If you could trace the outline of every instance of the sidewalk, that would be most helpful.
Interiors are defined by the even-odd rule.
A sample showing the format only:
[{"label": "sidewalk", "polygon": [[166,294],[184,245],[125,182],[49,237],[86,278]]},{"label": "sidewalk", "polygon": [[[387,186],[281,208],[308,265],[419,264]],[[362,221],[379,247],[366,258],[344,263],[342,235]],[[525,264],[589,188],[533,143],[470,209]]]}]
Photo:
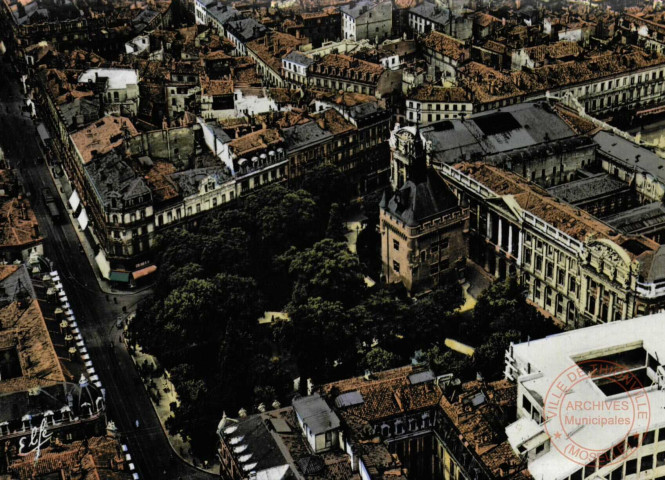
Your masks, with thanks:
[{"label": "sidewalk", "polygon": [[39,148],[42,153],[42,157],[46,165],[50,175],[56,187],[57,192],[62,202],[65,211],[74,229],[88,261],[90,264],[100,289],[103,292],[110,295],[133,295],[146,290],[152,287],[150,284],[137,289],[127,290],[120,290],[112,288],[109,282],[103,277],[95,259],[94,249],[81,229],[78,222],[74,216],[69,203],[69,198],[73,191],[69,180],[63,168],[58,166],[62,173],[60,177],[56,177],[54,174],[55,165],[49,163],[40,143]]},{"label": "sidewalk", "polygon": [[357,239],[358,235],[363,228],[363,223],[368,219],[363,213],[359,212],[354,212],[353,214],[346,218],[344,224],[347,230],[346,239],[347,237],[347,244],[349,249],[352,253],[356,253],[357,249],[356,248]]},{"label": "sidewalk", "polygon": [[[365,228],[365,222],[367,221],[367,217],[361,212],[356,212],[349,216],[348,216],[344,224],[347,231],[346,235],[347,245],[349,249],[352,253],[357,254],[357,242],[359,233]],[[371,288],[376,285],[376,281],[368,276],[364,276],[365,285]]]},{"label": "sidewalk", "polygon": [[481,268],[471,262],[467,262],[465,272],[465,282],[462,286],[465,303],[460,308],[461,313],[472,311],[475,307],[477,300],[480,295],[493,281],[492,277]]},{"label": "sidewalk", "polygon": [[[212,474],[219,475],[221,465],[216,457],[203,468],[203,462],[193,456],[192,457],[190,444],[182,438],[180,434],[174,435],[169,434],[165,424],[166,420],[172,415],[171,408],[171,403],[180,403],[177,394],[173,385],[165,374],[159,377],[150,377],[148,385],[143,381],[143,385],[147,392],[154,409],[159,419],[162,428],[174,453],[182,460],[193,467],[201,471]],[[147,363],[154,367],[156,366],[155,357],[140,351],[140,347],[129,352],[139,374],[141,371],[140,365]],[[149,384],[154,382],[154,386]]]}]

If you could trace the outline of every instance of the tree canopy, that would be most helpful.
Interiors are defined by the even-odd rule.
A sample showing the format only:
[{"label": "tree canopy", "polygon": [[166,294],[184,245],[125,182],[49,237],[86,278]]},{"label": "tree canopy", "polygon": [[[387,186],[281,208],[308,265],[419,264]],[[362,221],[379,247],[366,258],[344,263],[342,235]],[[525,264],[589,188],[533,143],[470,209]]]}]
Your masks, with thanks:
[{"label": "tree canopy", "polygon": [[[443,279],[438,287],[422,298],[412,300],[390,286],[367,287],[364,276],[369,270],[347,246],[343,218],[353,189],[344,184],[344,176],[331,166],[321,166],[295,189],[280,184],[264,187],[235,206],[209,215],[190,231],[174,228],[157,237],[158,281],[153,295],[140,304],[129,335],[147,352],[153,354],[170,373],[180,401],[166,427],[191,439],[193,447],[206,454],[214,445],[212,426],[224,411],[233,412],[242,407],[252,412],[260,404],[289,401],[295,377],[320,383],[406,364],[416,351],[423,351],[432,368],[439,373],[452,372],[466,380],[479,371],[487,378],[498,378],[503,370],[503,353],[509,342],[550,333],[551,325],[527,303],[524,294],[514,279],[492,285],[480,297],[473,313],[458,311],[464,300],[460,284],[455,277]],[[451,351],[443,344],[446,338],[455,338],[477,347],[473,360]],[[270,325],[258,324],[265,311],[287,312],[288,319],[278,319]],[[375,250],[373,233],[359,239],[358,250],[361,255]],[[366,229],[374,232],[379,213],[373,210]]]}]

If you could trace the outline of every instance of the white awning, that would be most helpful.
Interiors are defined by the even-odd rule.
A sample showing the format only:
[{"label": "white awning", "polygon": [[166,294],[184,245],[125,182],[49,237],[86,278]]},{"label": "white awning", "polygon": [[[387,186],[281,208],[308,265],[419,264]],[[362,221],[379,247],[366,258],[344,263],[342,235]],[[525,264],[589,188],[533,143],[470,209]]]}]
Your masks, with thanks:
[{"label": "white awning", "polygon": [[83,208],[77,218],[82,230],[84,230],[87,228],[89,220],[86,212],[84,208]]},{"label": "white awning", "polygon": [[40,122],[37,126],[37,131],[43,143],[50,139],[50,136],[48,130],[44,124]]},{"label": "white awning", "polygon": [[76,211],[77,209],[80,204],[80,198],[76,190],[75,189],[69,199],[69,203],[73,211]]},{"label": "white awning", "polygon": [[110,265],[105,256],[104,252],[101,248],[95,258],[97,264],[103,277],[108,280],[110,276],[110,269],[111,271]]}]

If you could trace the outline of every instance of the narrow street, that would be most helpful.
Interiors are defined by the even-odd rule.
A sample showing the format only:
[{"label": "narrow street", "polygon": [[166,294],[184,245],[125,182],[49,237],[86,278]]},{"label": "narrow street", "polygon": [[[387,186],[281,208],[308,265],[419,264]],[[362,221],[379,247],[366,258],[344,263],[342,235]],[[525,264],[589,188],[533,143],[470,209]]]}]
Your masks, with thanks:
[{"label": "narrow street", "polygon": [[[0,61],[0,143],[12,167],[16,168],[30,197],[39,225],[41,235],[45,237],[44,247],[45,255],[59,272],[95,368],[106,391],[109,419],[114,421],[129,449],[141,479],[193,479],[215,478],[193,468],[181,461],[173,453],[126,348],[120,342],[120,331],[115,325],[115,319],[125,306],[128,312],[145,294],[107,296],[99,288],[92,269],[86,257],[79,249],[79,241],[73,226],[65,215],[61,224],[53,224],[41,199],[42,188],[50,188],[56,198],[54,185],[39,147],[39,138],[32,120],[26,114],[21,112],[22,100],[18,81],[8,64]],[[61,212],[65,213],[65,205],[60,205]],[[139,420],[139,428],[135,427],[135,420]]]}]

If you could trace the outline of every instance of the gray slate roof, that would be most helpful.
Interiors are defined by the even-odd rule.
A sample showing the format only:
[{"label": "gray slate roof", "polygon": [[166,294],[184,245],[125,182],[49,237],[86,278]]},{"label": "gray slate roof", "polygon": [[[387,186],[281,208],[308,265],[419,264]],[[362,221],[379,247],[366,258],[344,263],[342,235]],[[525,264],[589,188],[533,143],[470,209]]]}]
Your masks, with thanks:
[{"label": "gray slate roof", "polygon": [[307,426],[311,430],[314,435],[316,435],[340,428],[340,421],[336,413],[331,409],[323,398],[318,394],[313,395],[293,400],[293,406],[297,415]]},{"label": "gray slate roof", "polygon": [[642,272],[644,275],[647,282],[655,283],[660,281],[665,280],[665,245],[661,245],[658,250],[654,255],[648,272]]},{"label": "gray slate roof", "polygon": [[313,59],[302,53],[296,51],[292,51],[287,55],[283,58],[288,61],[299,64],[300,65],[309,66],[315,63],[314,59]]},{"label": "gray slate roof", "polygon": [[430,218],[446,211],[459,209],[457,199],[437,173],[429,168],[424,181],[416,183],[411,180],[407,181],[392,197],[389,201],[382,199],[380,206],[410,227],[415,227]]},{"label": "gray slate roof", "polygon": [[14,301],[23,296],[26,296],[32,299],[36,298],[36,294],[34,290],[32,282],[26,264],[22,264],[14,273],[10,275],[0,282],[0,305]]},{"label": "gray slate roof", "polygon": [[665,206],[660,201],[647,204],[605,217],[601,220],[625,234],[648,232],[665,226]]},{"label": "gray slate roof", "polygon": [[376,6],[376,3],[369,0],[361,0],[361,1],[347,5],[342,6],[340,9],[341,12],[347,14],[353,18],[357,18],[363,14]]},{"label": "gray slate roof", "polygon": [[265,35],[267,31],[266,27],[262,24],[251,18],[244,18],[246,19],[235,20],[227,22],[227,29],[231,31],[238,39],[245,43],[257,38],[259,38]]},{"label": "gray slate roof", "polygon": [[207,13],[223,26],[230,21],[242,18],[241,13],[232,7],[218,3],[214,5],[207,6]]},{"label": "gray slate roof", "polygon": [[[123,203],[141,196],[150,195],[151,193],[143,178],[134,171],[114,149],[104,155],[94,159],[85,166],[86,172],[103,205],[108,209],[111,203],[111,199],[114,198],[118,201]],[[123,205],[118,205],[119,210]]]},{"label": "gray slate roof", "polygon": [[100,101],[98,97],[94,96],[90,97],[82,97],[76,98],[59,106],[65,123],[67,127],[70,131],[76,128],[80,128],[101,118],[100,111]]},{"label": "gray slate roof", "polygon": [[450,164],[465,160],[473,160],[534,147],[557,141],[563,144],[571,143],[570,148],[577,148],[579,143],[584,142],[551,108],[547,102],[530,102],[509,106],[501,109],[472,115],[464,120],[450,120],[435,123],[422,129],[423,138],[432,143],[430,153],[434,162]]},{"label": "gray slate roof", "polygon": [[447,24],[450,18],[450,10],[442,8],[432,3],[424,2],[423,3],[411,8],[409,12],[425,18],[437,24],[443,25]]},{"label": "gray slate roof", "polygon": [[548,188],[548,191],[553,195],[573,205],[581,203],[585,201],[623,191],[630,187],[625,183],[615,178],[608,174],[601,174],[577,180],[560,185]]},{"label": "gray slate roof", "polygon": [[647,172],[665,184],[665,159],[660,157],[650,150],[607,131],[602,131],[593,136],[593,140],[599,147],[599,153],[600,153],[631,169],[635,169]]},{"label": "gray slate roof", "polygon": [[[224,435],[227,443],[232,445],[232,448],[236,448],[241,449],[243,445],[247,448],[237,454],[239,456],[252,454],[247,463],[252,464],[257,463],[250,469],[257,472],[276,467],[290,464],[287,460],[265,424],[260,414],[256,414],[238,420],[237,429],[228,435]],[[243,472],[245,476],[249,472]]]},{"label": "gray slate roof", "polygon": [[288,150],[290,152],[296,151],[309,146],[324,142],[333,137],[333,134],[321,128],[317,122],[312,121],[301,125],[297,125],[282,130],[282,134]]},{"label": "gray slate roof", "polygon": [[197,168],[171,174],[170,177],[178,186],[181,194],[186,197],[196,194],[201,181],[210,176],[214,177],[219,185],[231,178],[231,175],[227,168],[223,167],[208,167],[206,168]]}]

